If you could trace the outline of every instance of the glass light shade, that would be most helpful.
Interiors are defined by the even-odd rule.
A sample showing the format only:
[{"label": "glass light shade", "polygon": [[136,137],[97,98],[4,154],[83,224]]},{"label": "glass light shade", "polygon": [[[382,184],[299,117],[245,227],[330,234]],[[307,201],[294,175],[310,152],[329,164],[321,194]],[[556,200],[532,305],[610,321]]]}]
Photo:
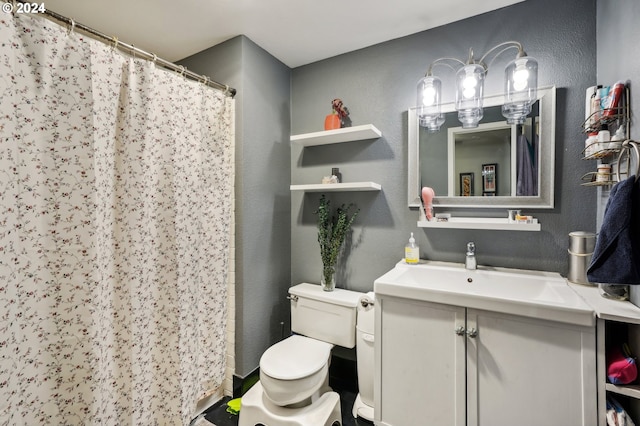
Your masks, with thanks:
[{"label": "glass light shade", "polygon": [[439,131],[441,127],[445,120],[444,115],[440,114],[436,116],[419,116],[418,119],[419,125],[426,128],[428,133],[435,133]]},{"label": "glass light shade", "polygon": [[442,84],[440,79],[435,76],[428,76],[423,78],[418,82],[417,91],[417,110],[420,126],[427,128],[429,132],[437,132],[444,121],[444,117],[441,113],[441,90]]},{"label": "glass light shade", "polygon": [[507,124],[522,124],[530,112],[532,103],[537,99],[537,85],[538,63],[534,58],[528,57],[520,57],[510,62],[505,69],[505,102],[502,108],[502,114],[507,120]]},{"label": "glass light shade", "polygon": [[456,75],[456,109],[458,112],[458,116],[463,128],[474,128],[478,126],[478,122],[482,119],[483,115],[482,107],[483,103],[483,95],[484,81],[486,73],[483,66],[479,64],[468,64],[459,70]]}]

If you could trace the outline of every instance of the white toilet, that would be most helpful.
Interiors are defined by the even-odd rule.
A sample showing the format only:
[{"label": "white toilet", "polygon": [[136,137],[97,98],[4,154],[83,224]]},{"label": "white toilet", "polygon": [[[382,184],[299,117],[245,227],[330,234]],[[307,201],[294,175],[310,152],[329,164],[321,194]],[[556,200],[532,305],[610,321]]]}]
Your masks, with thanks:
[{"label": "white toilet", "polygon": [[360,297],[357,309],[356,346],[358,381],[359,392],[355,399],[352,411],[353,418],[360,417],[373,422],[374,418],[374,356],[375,352],[374,345],[374,333],[375,315],[374,311],[375,301],[375,295],[372,291]]},{"label": "white toilet", "polygon": [[238,426],[338,426],[342,424],[339,396],[328,386],[328,375],[331,351],[334,345],[350,348],[355,347],[357,305],[364,294],[343,289],[336,289],[332,292],[324,292],[320,285],[304,283],[290,288],[291,323],[293,335],[267,349],[260,359],[260,381],[243,395]]}]

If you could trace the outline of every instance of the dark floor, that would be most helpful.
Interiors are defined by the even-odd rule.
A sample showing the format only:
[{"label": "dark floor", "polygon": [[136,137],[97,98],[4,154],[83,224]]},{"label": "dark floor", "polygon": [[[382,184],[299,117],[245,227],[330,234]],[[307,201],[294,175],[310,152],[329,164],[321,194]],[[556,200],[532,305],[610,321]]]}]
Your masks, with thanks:
[{"label": "dark floor", "polygon": [[[330,368],[330,385],[340,396],[342,417],[343,421],[342,426],[368,426],[374,423],[358,417],[356,420],[352,415],[352,411],[353,403],[357,394],[357,375],[355,366],[355,362],[335,357],[333,357]],[[205,412],[205,419],[217,426],[238,426],[238,415],[234,415],[226,412],[229,397],[225,397],[224,399]]]}]

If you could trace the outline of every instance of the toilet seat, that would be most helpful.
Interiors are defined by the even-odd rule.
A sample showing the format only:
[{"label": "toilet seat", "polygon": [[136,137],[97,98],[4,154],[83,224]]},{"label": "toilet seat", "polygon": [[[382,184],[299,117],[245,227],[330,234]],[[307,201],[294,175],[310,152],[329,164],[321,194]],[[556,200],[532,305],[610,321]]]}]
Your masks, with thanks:
[{"label": "toilet seat", "polygon": [[265,396],[274,404],[280,406],[290,406],[301,403],[311,398],[322,389],[328,388],[328,370],[331,351],[333,344],[298,335],[294,335],[268,348],[260,359],[260,378]]},{"label": "toilet seat", "polygon": [[298,335],[293,335],[273,345],[264,352],[260,360],[260,371],[272,378],[282,380],[295,380],[307,377],[317,372],[325,366],[329,358],[333,345],[329,343]]}]

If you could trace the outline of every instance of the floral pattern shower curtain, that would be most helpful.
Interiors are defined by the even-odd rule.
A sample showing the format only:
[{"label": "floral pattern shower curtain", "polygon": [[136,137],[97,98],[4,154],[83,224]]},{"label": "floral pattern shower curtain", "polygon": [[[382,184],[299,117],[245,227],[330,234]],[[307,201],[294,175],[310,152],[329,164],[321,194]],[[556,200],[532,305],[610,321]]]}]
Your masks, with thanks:
[{"label": "floral pattern shower curtain", "polygon": [[0,425],[173,425],[190,423],[198,399],[223,382],[225,366],[226,285],[233,177],[232,150],[234,103],[221,92],[155,67],[154,63],[122,55],[109,46],[37,16],[2,14],[0,24]]}]

